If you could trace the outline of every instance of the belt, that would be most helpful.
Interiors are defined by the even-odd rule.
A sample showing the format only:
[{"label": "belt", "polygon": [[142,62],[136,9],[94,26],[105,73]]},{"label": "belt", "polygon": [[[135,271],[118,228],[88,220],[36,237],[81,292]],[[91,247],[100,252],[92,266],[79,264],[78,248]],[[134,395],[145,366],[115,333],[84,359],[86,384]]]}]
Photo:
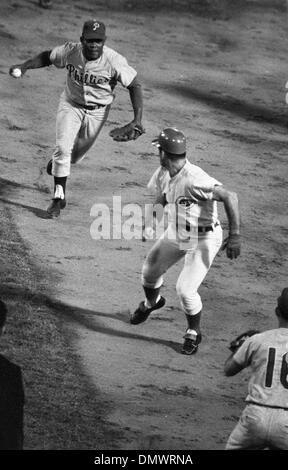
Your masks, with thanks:
[{"label": "belt", "polygon": [[93,105],[81,105],[81,107],[82,107],[86,110],[93,110],[101,108],[106,106],[107,105],[100,104],[97,104]]},{"label": "belt", "polygon": [[275,406],[273,405],[268,405],[260,403],[258,403],[251,401],[247,401],[246,404],[249,405],[254,405],[268,408],[279,409],[283,410],[288,411],[288,408],[281,407],[276,405]]},{"label": "belt", "polygon": [[[205,233],[211,231],[213,231],[215,227],[217,227],[219,224],[219,222],[218,222],[214,224],[209,226],[198,226],[198,233]],[[186,231],[191,231],[191,227],[189,223],[187,221],[186,226]]]}]

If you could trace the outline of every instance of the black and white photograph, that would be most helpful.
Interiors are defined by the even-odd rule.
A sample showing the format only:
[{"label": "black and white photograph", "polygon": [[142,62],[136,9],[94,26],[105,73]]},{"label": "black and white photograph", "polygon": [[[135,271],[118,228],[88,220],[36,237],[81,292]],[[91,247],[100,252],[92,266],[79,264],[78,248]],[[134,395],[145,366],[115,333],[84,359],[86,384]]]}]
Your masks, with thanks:
[{"label": "black and white photograph", "polygon": [[[0,450],[11,451],[43,451],[89,451],[90,465],[190,465],[207,458],[207,451],[220,451],[221,459],[236,459],[234,451],[268,450],[264,458],[275,462],[275,451],[288,450],[288,165],[288,2],[284,0],[80,0],[0,0],[0,96],[1,100],[0,203]],[[71,461],[80,457],[71,452]]]}]

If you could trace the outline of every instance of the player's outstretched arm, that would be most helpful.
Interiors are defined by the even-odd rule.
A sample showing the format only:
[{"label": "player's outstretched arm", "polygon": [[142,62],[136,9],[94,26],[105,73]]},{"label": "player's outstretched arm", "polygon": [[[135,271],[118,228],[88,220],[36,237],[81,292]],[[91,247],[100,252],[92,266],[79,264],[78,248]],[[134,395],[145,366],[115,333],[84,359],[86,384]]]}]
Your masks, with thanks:
[{"label": "player's outstretched arm", "polygon": [[213,193],[213,199],[224,203],[225,211],[227,215],[229,226],[229,235],[224,241],[222,249],[226,249],[227,256],[231,259],[237,258],[240,254],[240,214],[237,194],[234,192],[226,190],[224,187],[219,185],[220,186],[215,186]]},{"label": "player's outstretched arm", "polygon": [[129,91],[131,103],[133,108],[134,114],[134,118],[132,122],[136,125],[142,126],[143,103],[143,96],[141,84],[136,76],[130,85],[127,87]]},{"label": "player's outstretched arm", "polygon": [[134,119],[126,125],[111,130],[109,134],[115,141],[129,141],[138,139],[145,131],[142,125],[143,101],[142,90],[141,85],[136,76],[132,82],[127,88],[129,92],[134,114]]},{"label": "player's outstretched arm", "polygon": [[[51,65],[50,56],[51,50],[47,50],[42,52],[34,57],[24,62],[24,63],[12,65],[9,70],[9,74],[14,77],[18,78],[18,76],[24,75],[27,70],[30,69],[35,69],[49,66]],[[15,69],[19,69],[21,73],[17,76],[17,74],[15,74]]]}]

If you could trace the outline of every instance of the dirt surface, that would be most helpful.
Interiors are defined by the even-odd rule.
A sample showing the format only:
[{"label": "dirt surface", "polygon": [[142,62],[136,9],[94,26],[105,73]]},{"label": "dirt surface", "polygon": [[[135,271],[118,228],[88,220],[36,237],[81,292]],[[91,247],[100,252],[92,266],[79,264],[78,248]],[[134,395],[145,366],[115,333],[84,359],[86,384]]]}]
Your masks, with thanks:
[{"label": "dirt surface", "polygon": [[[22,237],[32,250],[34,259],[41,270],[47,270],[48,291],[63,308],[63,332],[72,330],[75,339],[71,346],[79,356],[82,369],[102,398],[108,424],[122,430],[122,437],[112,437],[105,449],[222,450],[242,408],[249,375],[245,372],[233,378],[224,378],[223,365],[228,353],[227,344],[233,336],[248,328],[266,329],[277,325],[273,314],[276,296],[287,283],[287,107],[285,103],[285,84],[287,80],[287,19],[285,2],[267,1],[240,2],[242,7],[232,8],[230,2],[216,2],[213,8],[199,8],[199,2],[163,2],[141,2],[142,8],[134,1],[54,1],[53,9],[45,10],[38,7],[36,0],[0,1],[0,36],[2,45],[0,58],[1,116],[1,202],[9,207]],[[143,298],[140,277],[142,262],[152,243],[139,240],[93,240],[90,234],[92,205],[101,202],[112,208],[112,196],[121,196],[123,203],[145,203],[145,185],[159,163],[150,141],[164,126],[180,127],[187,136],[190,161],[197,164],[239,195],[241,210],[243,243],[242,256],[235,261],[228,260],[223,253],[218,256],[200,290],[204,306],[202,323],[203,341],[197,356],[189,357],[179,354],[186,325],[175,291],[175,283],[181,268],[181,262],[168,272],[163,289],[168,304],[141,326],[129,325],[129,314]],[[108,134],[115,125],[128,122],[132,114],[127,91],[119,87],[109,119],[96,144],[84,161],[73,168],[67,191],[68,203],[59,220],[47,219],[45,212],[51,197],[52,179],[44,172],[55,142],[55,119],[59,96],[65,82],[65,72],[53,68],[28,71],[24,78],[16,80],[8,76],[9,66],[69,40],[78,41],[82,24],[88,17],[96,17],[107,23],[108,45],[123,54],[138,71],[143,85],[145,103],[144,122],[147,133],[134,143],[115,143]],[[224,210],[219,208],[223,227],[228,229]]]}]

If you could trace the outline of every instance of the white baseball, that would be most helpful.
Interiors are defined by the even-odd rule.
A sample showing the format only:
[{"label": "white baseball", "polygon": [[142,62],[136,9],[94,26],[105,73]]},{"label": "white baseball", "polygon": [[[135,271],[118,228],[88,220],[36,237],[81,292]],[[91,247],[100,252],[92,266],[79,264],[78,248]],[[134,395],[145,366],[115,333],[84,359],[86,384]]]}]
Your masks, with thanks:
[{"label": "white baseball", "polygon": [[21,76],[22,74],[21,69],[17,68],[14,68],[12,71],[12,76],[16,78],[22,77]]}]

